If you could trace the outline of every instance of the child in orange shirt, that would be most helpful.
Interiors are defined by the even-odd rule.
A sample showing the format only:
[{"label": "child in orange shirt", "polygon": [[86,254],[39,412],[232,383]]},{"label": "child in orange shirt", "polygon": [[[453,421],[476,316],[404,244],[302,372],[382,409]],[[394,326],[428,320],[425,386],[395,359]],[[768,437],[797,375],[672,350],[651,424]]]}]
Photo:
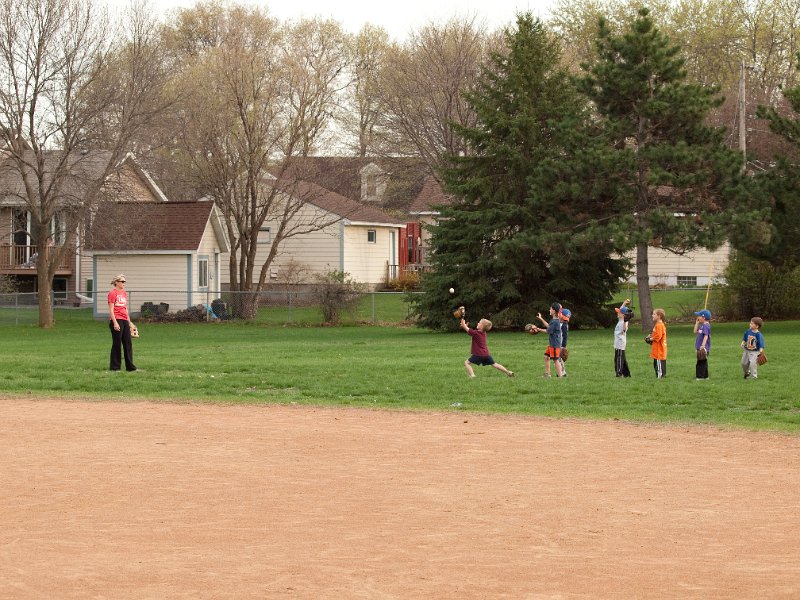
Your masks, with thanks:
[{"label": "child in orange shirt", "polygon": [[647,343],[651,344],[650,358],[652,358],[655,371],[657,378],[662,378],[666,376],[667,342],[667,335],[665,323],[665,314],[664,310],[659,308],[654,310],[652,314],[654,325],[652,332],[646,339]]}]

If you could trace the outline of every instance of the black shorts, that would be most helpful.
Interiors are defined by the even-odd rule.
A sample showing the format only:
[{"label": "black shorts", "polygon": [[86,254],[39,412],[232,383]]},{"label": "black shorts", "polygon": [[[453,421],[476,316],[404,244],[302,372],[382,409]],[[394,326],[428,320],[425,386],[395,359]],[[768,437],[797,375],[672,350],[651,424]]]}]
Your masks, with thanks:
[{"label": "black shorts", "polygon": [[482,366],[490,366],[496,363],[495,362],[491,355],[485,356],[471,355],[469,359],[468,359],[470,363]]}]

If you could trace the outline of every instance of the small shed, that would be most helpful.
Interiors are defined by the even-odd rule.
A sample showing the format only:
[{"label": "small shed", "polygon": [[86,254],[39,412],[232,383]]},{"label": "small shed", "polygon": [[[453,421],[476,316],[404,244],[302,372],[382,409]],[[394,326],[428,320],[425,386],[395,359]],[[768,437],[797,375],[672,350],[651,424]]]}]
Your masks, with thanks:
[{"label": "small shed", "polygon": [[87,241],[87,249],[92,255],[93,278],[97,285],[97,291],[94,295],[94,316],[99,317],[108,316],[105,287],[109,289],[112,278],[119,273],[126,274],[129,306],[132,315],[139,314],[142,304],[168,305],[170,311],[175,311],[199,304],[208,304],[221,296],[221,257],[230,250],[219,212],[213,202],[193,202],[125,203],[107,203],[101,206],[93,220],[90,237]]}]

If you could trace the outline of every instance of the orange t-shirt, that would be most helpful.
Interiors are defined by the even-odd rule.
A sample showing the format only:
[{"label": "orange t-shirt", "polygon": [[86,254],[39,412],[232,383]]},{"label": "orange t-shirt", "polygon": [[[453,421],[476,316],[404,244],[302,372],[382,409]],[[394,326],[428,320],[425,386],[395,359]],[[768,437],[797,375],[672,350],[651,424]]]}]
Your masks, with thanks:
[{"label": "orange t-shirt", "polygon": [[655,323],[651,335],[652,342],[651,347],[650,358],[660,360],[667,360],[667,336],[665,324],[661,321]]}]

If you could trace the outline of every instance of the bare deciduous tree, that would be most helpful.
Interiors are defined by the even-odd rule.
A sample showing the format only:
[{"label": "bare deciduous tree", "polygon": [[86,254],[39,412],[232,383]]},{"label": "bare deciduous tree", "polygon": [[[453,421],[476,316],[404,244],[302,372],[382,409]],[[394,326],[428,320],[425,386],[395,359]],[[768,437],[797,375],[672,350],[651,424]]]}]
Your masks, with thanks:
[{"label": "bare deciduous tree", "polygon": [[[264,287],[270,268],[286,239],[325,228],[340,218],[324,213],[304,210],[308,202],[325,192],[296,180],[289,168],[293,157],[308,155],[331,117],[343,67],[344,37],[337,25],[329,22],[305,21],[285,27],[262,11],[236,6],[219,10],[215,23],[204,22],[204,28],[216,31],[215,43],[208,45],[182,43],[196,51],[188,60],[180,85],[184,90],[184,123],[182,128],[181,151],[195,178],[220,207],[231,244],[229,271],[231,290],[241,292],[242,302],[233,308],[238,317],[254,316],[256,294]],[[270,240],[266,256],[259,253],[259,235],[265,223],[270,223]],[[190,15],[184,15],[182,23],[191,21]],[[180,39],[180,30],[170,34]],[[199,29],[188,27],[193,34]]]},{"label": "bare deciduous tree", "polygon": [[381,78],[380,97],[385,119],[383,125],[391,133],[383,151],[388,154],[404,154],[423,158],[430,167],[441,166],[443,154],[460,154],[466,151],[463,142],[451,127],[451,122],[468,127],[475,124],[475,116],[463,96],[476,79],[491,47],[499,47],[496,35],[490,34],[473,19],[454,19],[442,25],[431,24],[412,34],[408,42],[401,46],[395,45],[389,53]]},{"label": "bare deciduous tree", "polygon": [[165,79],[161,69],[160,51],[155,45],[155,22],[149,19],[145,5],[134,5],[125,19],[126,29],[116,32],[105,14],[97,9],[90,0],[1,0],[0,5],[0,134],[4,146],[3,175],[7,188],[5,192],[20,199],[30,215],[32,234],[37,246],[39,326],[53,326],[51,293],[54,274],[64,255],[73,251],[78,231],[107,190],[105,183],[127,152],[127,145],[136,131],[154,117],[165,103],[159,96]]},{"label": "bare deciduous tree", "polygon": [[353,146],[356,155],[362,158],[377,153],[376,140],[380,123],[381,109],[380,102],[381,74],[384,70],[390,45],[388,33],[382,28],[367,24],[358,33],[349,39],[350,61],[350,84],[346,91],[346,98],[339,116],[339,120],[345,131],[350,134],[355,142]]}]

